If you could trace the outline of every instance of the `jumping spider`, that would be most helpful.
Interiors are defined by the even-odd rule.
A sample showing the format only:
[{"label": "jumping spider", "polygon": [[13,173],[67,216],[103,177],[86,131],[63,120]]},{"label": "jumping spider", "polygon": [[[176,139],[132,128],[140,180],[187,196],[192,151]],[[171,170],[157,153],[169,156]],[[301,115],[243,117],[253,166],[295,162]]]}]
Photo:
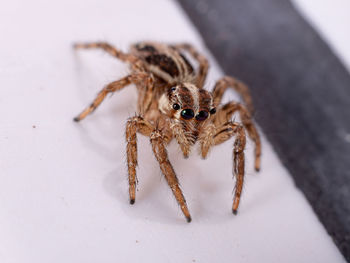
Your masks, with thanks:
[{"label": "jumping spider", "polygon": [[[233,151],[233,173],[236,179],[236,184],[232,209],[235,215],[238,209],[244,180],[244,151],[246,143],[246,131],[255,144],[255,171],[260,169],[261,144],[258,132],[252,120],[251,114],[253,110],[251,97],[248,88],[241,82],[231,77],[226,76],[217,82],[212,93],[202,88],[208,72],[208,60],[189,44],[181,44],[169,45],[152,42],[142,42],[132,45],[129,53],[124,53],[107,43],[99,42],[97,43],[79,43],[74,45],[75,49],[86,48],[99,48],[130,65],[131,73],[119,80],[110,83],[100,91],[94,101],[79,115],[74,120],[78,122],[96,109],[108,94],[118,91],[130,84],[134,84],[138,92],[138,115],[128,119],[126,127],[127,157],[130,204],[134,204],[135,200],[137,155],[137,132],[149,137],[153,152],[168,183],[187,221],[192,221],[186,202],[179,185],[178,179],[168,157],[166,147],[174,137],[179,145],[186,159],[189,154],[192,146],[198,141],[200,145],[201,156],[205,159],[210,148],[223,142],[235,135]],[[247,107],[239,103],[232,101],[220,106],[223,95],[227,88],[232,88],[241,95]],[[186,58],[184,52],[191,55],[199,64],[196,71]],[[234,112],[239,112],[242,124],[231,120]]]}]

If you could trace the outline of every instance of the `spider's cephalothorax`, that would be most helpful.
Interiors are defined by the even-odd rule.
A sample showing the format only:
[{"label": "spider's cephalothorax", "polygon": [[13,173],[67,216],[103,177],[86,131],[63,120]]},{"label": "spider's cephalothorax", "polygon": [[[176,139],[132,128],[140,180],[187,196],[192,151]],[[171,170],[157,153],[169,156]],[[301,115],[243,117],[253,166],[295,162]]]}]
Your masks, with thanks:
[{"label": "spider's cephalothorax", "polygon": [[[174,137],[177,141],[183,153],[184,157],[188,157],[192,146],[198,141],[200,145],[201,155],[205,159],[210,148],[223,142],[235,135],[233,151],[233,172],[236,179],[236,185],[232,210],[235,215],[239,205],[243,184],[244,174],[244,152],[246,141],[246,131],[255,144],[255,170],[260,170],[261,143],[259,135],[252,120],[251,114],[253,110],[252,103],[248,88],[241,82],[231,77],[224,77],[217,82],[212,92],[206,91],[203,87],[208,68],[207,59],[196,51],[191,45],[187,44],[168,45],[151,42],[143,42],[132,45],[129,53],[123,53],[107,43],[98,43],[76,44],[74,48],[101,48],[113,56],[129,64],[132,72],[122,79],[112,82],[102,89],[90,106],[73,120],[78,121],[82,120],[90,113],[95,110],[108,94],[119,90],[130,84],[135,84],[138,91],[138,115],[128,119],[126,129],[127,153],[127,161],[129,177],[129,192],[131,204],[135,203],[137,154],[137,132],[150,137],[153,152],[168,183],[188,222],[192,220],[176,175],[168,157],[166,146]],[[231,101],[231,102],[221,105],[223,95],[227,88],[233,88],[241,95],[246,105]],[[186,53],[192,56],[199,63],[196,70],[186,57]],[[242,123],[232,122],[232,115],[238,111]]]}]

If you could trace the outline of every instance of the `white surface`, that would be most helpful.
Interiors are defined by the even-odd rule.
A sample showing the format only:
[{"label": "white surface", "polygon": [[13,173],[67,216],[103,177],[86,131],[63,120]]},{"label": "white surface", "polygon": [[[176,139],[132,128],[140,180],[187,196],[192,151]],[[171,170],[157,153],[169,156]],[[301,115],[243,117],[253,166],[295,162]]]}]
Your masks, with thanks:
[{"label": "white surface", "polygon": [[[231,212],[233,182],[231,172],[232,141],[215,148],[205,162],[195,155],[183,160],[177,145],[172,144],[169,150],[170,158],[177,172],[193,218],[191,225],[186,222],[161,174],[146,138],[139,136],[139,189],[134,207],[128,204],[124,133],[125,120],[135,112],[136,93],[132,86],[106,100],[94,114],[79,124],[73,123],[72,118],[89,103],[103,85],[127,74],[127,67],[98,51],[73,52],[70,45],[75,41],[107,40],[123,49],[136,40],[153,39],[167,42],[188,41],[204,50],[197,34],[177,6],[169,1],[140,1],[50,1],[9,1],[0,8],[1,47],[0,52],[0,171],[0,262],[190,262],[345,262],[342,257],[283,167],[267,141],[263,138],[262,173],[253,173],[252,143],[247,146],[247,174],[244,194],[238,216],[233,216]],[[212,61],[208,85],[209,89],[222,74]],[[232,93],[225,98],[234,98]]]}]

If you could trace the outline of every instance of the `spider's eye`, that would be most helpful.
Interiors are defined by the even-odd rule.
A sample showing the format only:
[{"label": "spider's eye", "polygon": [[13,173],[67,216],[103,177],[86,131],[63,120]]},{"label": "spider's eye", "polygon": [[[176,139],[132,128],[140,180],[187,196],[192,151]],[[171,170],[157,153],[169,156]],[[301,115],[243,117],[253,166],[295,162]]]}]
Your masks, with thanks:
[{"label": "spider's eye", "polygon": [[180,109],[180,105],[176,103],[174,104],[173,105],[173,109],[175,110],[179,110]]},{"label": "spider's eye", "polygon": [[200,111],[196,116],[196,120],[200,121],[204,121],[208,116],[209,114],[208,112],[203,110],[204,111]]},{"label": "spider's eye", "polygon": [[173,87],[169,90],[172,92],[176,90],[176,87]]},{"label": "spider's eye", "polygon": [[210,110],[210,114],[215,114],[216,112],[216,108],[214,108]]},{"label": "spider's eye", "polygon": [[193,118],[194,116],[194,111],[191,109],[185,109],[181,111],[181,115],[184,119],[188,120]]}]

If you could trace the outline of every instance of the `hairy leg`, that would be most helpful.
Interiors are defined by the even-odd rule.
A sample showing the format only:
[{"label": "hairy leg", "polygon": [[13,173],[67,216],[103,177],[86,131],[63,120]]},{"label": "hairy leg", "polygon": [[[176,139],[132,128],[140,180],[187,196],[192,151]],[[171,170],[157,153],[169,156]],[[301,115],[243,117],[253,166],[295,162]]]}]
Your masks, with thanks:
[{"label": "hairy leg", "polygon": [[219,80],[218,80],[215,86],[213,91],[214,105],[219,105],[221,102],[224,93],[228,88],[232,88],[237,92],[239,93],[248,109],[251,114],[255,111],[254,110],[252,99],[248,88],[245,84],[238,80],[234,78],[229,76],[226,76]]},{"label": "hairy leg", "polygon": [[259,134],[253,121],[252,122],[252,117],[250,113],[245,106],[239,103],[233,102],[229,102],[221,107],[216,114],[213,120],[213,122],[216,126],[220,126],[225,123],[231,119],[233,114],[237,111],[239,112],[241,120],[249,136],[253,141],[255,145],[255,170],[258,171],[260,170],[261,154],[261,142]]},{"label": "hairy leg", "polygon": [[191,44],[185,43],[175,45],[176,49],[177,48],[185,50],[190,53],[193,58],[197,60],[199,64],[199,68],[198,70],[196,83],[198,87],[199,88],[203,88],[204,83],[207,75],[209,65],[208,61],[205,56],[204,56],[197,51]]},{"label": "hairy leg", "polygon": [[101,49],[105,51],[111,55],[125,62],[133,63],[139,60],[138,59],[138,58],[133,55],[126,53],[123,52],[117,49],[111,45],[105,42],[94,42],[90,43],[77,43],[72,46],[76,49],[86,49],[97,48]]},{"label": "hairy leg", "polygon": [[243,186],[245,171],[245,160],[244,151],[246,142],[246,138],[244,130],[242,126],[238,126],[237,129],[236,134],[237,132],[236,138],[234,143],[233,158],[233,172],[236,178],[235,194],[232,208],[232,212],[236,215],[239,205]]},{"label": "hairy leg", "polygon": [[132,83],[134,83],[140,85],[147,85],[147,87],[151,85],[153,85],[153,80],[148,74],[140,72],[141,73],[137,73],[130,75],[129,75],[119,80],[112,82],[100,91],[94,101],[76,117],[73,120],[77,122],[83,119],[89,114],[93,112],[103,101],[107,95],[107,94],[115,92],[119,90]]},{"label": "hairy leg", "polygon": [[154,129],[154,127],[140,116],[134,116],[136,117],[129,118],[127,122],[126,129],[127,153],[127,160],[129,180],[129,190],[130,204],[134,204],[135,201],[137,177],[136,178],[137,155],[137,137],[136,133],[138,132],[146,136],[150,136],[151,133]]},{"label": "hairy leg", "polygon": [[93,102],[76,117],[73,120],[77,122],[83,119],[89,114],[93,112],[102,102],[104,100],[108,93],[112,93],[119,90],[123,88],[131,83],[131,76],[129,75],[117,81],[112,82],[110,83],[98,93],[97,97],[95,98]]},{"label": "hairy leg", "polygon": [[244,168],[245,161],[244,152],[246,141],[246,137],[244,127],[238,123],[228,122],[216,128],[210,133],[212,134],[211,138],[202,138],[209,148],[204,150],[208,151],[211,146],[220,144],[226,141],[235,135],[236,136],[234,144],[233,155],[233,173],[236,180],[234,199],[232,209],[233,213],[236,214],[239,206],[241,194],[242,193],[245,171],[244,172],[245,166]]},{"label": "hairy leg", "polygon": [[152,74],[145,74],[144,77],[141,76],[137,86],[138,88],[138,112],[142,115],[144,115],[149,109],[152,103],[153,98],[154,94],[154,79]]},{"label": "hairy leg", "polygon": [[191,217],[187,206],[186,201],[180,188],[178,180],[174,170],[168,158],[168,155],[165,146],[164,140],[162,135],[159,130],[154,130],[151,134],[150,138],[151,138],[152,149],[157,160],[159,162],[160,168],[178,203],[183,213],[187,220],[187,222],[191,222]]}]

